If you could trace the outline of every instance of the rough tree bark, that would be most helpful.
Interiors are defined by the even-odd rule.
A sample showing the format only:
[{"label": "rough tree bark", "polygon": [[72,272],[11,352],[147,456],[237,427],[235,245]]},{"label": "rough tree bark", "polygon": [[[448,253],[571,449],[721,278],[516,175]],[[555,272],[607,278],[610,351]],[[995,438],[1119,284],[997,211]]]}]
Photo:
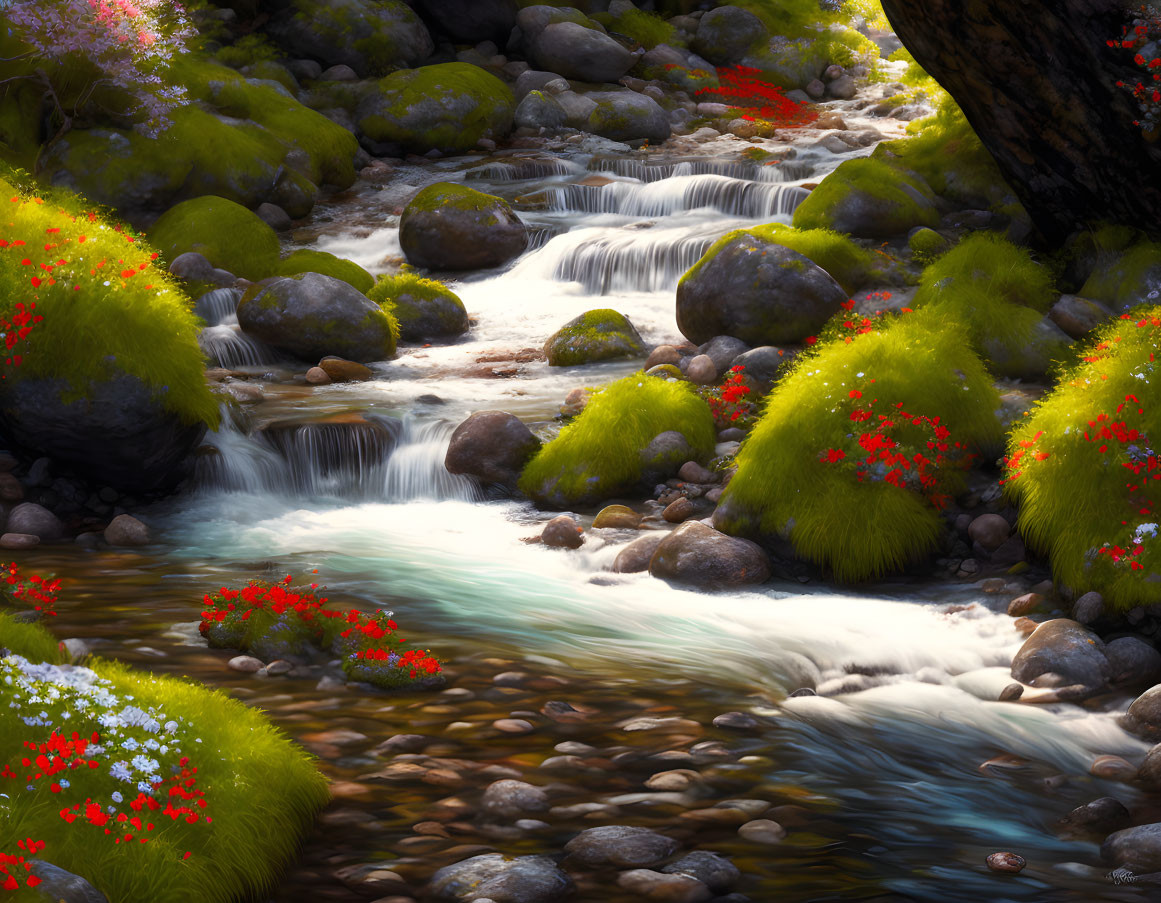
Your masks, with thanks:
[{"label": "rough tree bark", "polygon": [[1132,122],[1140,114],[1131,96],[1115,84],[1119,79],[1134,84],[1141,78],[1132,63],[1133,51],[1107,47],[1107,40],[1119,38],[1140,3],[1095,0],[881,0],[896,33],[920,65],[954,97],[1047,242],[1058,243],[1077,229],[1103,220],[1161,232],[1161,127],[1147,137]]}]

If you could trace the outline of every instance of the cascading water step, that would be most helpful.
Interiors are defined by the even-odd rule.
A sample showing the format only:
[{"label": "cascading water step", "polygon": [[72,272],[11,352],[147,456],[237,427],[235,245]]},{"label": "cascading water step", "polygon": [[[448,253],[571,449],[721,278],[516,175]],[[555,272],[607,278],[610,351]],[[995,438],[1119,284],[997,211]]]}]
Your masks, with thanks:
[{"label": "cascading water step", "polygon": [[665,179],[642,183],[614,182],[601,186],[570,184],[544,190],[546,206],[549,211],[651,217],[663,217],[690,210],[709,209],[731,216],[760,219],[790,215],[809,194],[806,189],[782,184],[746,181],[721,175],[675,175]]}]

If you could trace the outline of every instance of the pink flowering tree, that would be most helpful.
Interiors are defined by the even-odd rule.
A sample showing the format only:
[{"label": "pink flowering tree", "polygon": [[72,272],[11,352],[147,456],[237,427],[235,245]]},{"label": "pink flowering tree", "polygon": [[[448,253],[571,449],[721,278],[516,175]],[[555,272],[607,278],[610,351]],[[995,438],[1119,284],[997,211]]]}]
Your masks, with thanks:
[{"label": "pink flowering tree", "polygon": [[153,138],[170,125],[169,114],[186,100],[185,88],[166,82],[164,75],[172,58],[186,50],[186,44],[196,33],[180,4],[167,0],[0,0],[0,39],[6,27],[10,44],[14,38],[20,49],[16,55],[0,58],[7,72],[15,72],[0,80],[0,87],[27,80],[41,87],[52,105],[57,131],[42,149],[40,154],[65,135],[80,117],[101,117],[127,124]]}]

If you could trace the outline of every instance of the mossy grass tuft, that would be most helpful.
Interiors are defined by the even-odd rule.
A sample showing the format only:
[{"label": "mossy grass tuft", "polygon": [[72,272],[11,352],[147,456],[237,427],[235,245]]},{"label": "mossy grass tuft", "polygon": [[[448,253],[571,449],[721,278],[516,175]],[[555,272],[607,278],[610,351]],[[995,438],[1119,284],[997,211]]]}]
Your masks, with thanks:
[{"label": "mossy grass tuft", "polygon": [[[94,674],[84,690],[56,682],[62,678],[9,657],[0,661],[7,676],[20,678],[5,685],[6,704],[0,707],[0,759],[23,778],[22,758],[29,754],[24,742],[46,743],[54,729],[66,736],[100,734],[101,751],[83,753],[99,767],[72,769],[36,781],[8,781],[6,805],[0,807],[0,836],[12,843],[0,843],[0,851],[17,855],[16,838],[45,842],[39,857],[85,878],[111,900],[148,900],[154,903],[183,903],[193,898],[210,903],[224,903],[268,893],[328,796],[326,782],[309,757],[257,711],[217,691],[183,680],[134,671],[119,663],[94,660],[87,664]],[[191,824],[184,815],[171,819],[162,809],[134,811],[129,807],[139,789],[113,775],[116,759],[155,758],[164,772],[160,796],[173,781],[168,765],[179,753],[197,770],[190,787],[204,793],[205,809],[172,795],[160,804],[187,805],[199,817]],[[0,645],[35,663],[56,644],[41,627],[15,624],[0,615]],[[108,824],[131,835],[107,834],[91,820],[105,818],[108,805],[142,819],[140,828],[110,818]],[[117,747],[117,737],[156,737],[157,746]],[[151,711],[166,719],[165,726],[141,727]],[[33,712],[26,708],[30,691],[41,696]],[[114,726],[106,727],[97,720],[105,713],[113,713]],[[61,809],[75,813],[71,821],[62,818]],[[44,691],[59,687],[59,700]],[[8,707],[23,697],[25,708]],[[86,811],[86,799],[98,805]],[[48,785],[59,781],[59,793]],[[36,715],[32,724],[21,716]]]},{"label": "mossy grass tuft", "polygon": [[868,200],[879,203],[876,230],[884,234],[906,231],[914,225],[936,226],[939,217],[930,201],[933,197],[931,188],[916,174],[897,167],[882,159],[858,158],[844,162],[826,177],[795,210],[792,224],[799,229],[839,229],[836,224],[844,221],[851,194],[857,192],[861,197],[855,207],[859,209]]},{"label": "mossy grass tuft", "polygon": [[596,13],[593,17],[610,31],[623,35],[639,43],[650,50],[660,44],[683,46],[684,42],[680,38],[677,29],[671,24],[656,14],[634,8],[626,10],[616,17],[608,13]]},{"label": "mossy grass tuft", "polygon": [[[914,313],[862,334],[820,343],[815,352],[801,357],[768,397],[762,417],[737,454],[738,469],[715,516],[716,525],[730,533],[791,542],[797,554],[824,567],[842,582],[867,580],[892,572],[936,548],[944,525],[936,505],[961,489],[968,457],[976,448],[999,441],[998,397],[983,366],[950,318],[932,313]],[[907,464],[887,462],[878,455],[908,453]],[[913,453],[931,458],[933,465],[920,467]],[[873,437],[881,429],[894,446]]]},{"label": "mossy grass tuft", "polygon": [[998,360],[1018,359],[1033,330],[1057,297],[1051,272],[1033,260],[1031,254],[993,233],[976,233],[966,238],[924,270],[912,306],[943,311],[963,326],[975,348],[986,355],[985,349],[996,349]]},{"label": "mossy grass tuft", "polygon": [[298,249],[278,262],[271,275],[278,276],[290,276],[310,272],[318,273],[342,280],[363,293],[369,293],[375,282],[374,277],[363,268],[354,262],[326,252],[309,249]]},{"label": "mossy grass tuft", "polygon": [[177,204],[160,217],[150,231],[150,239],[169,262],[185,252],[199,252],[216,266],[248,279],[259,280],[271,276],[279,265],[280,244],[275,231],[253,212],[234,202],[217,196],[203,196]]},{"label": "mossy grass tuft", "polygon": [[147,242],[85,205],[81,198],[59,189],[44,197],[23,193],[7,182],[0,183],[0,317],[14,323],[21,309],[42,318],[23,335],[10,330],[5,376],[9,381],[27,378],[62,379],[68,384],[67,394],[84,397],[92,385],[126,372],[154,390],[166,408],[190,423],[201,422],[217,427],[220,406],[204,382],[204,357],[197,341],[199,324],[187,300]]},{"label": "mossy grass tuft", "polygon": [[581,414],[527,464],[519,482],[520,489],[535,500],[560,504],[595,502],[632,489],[642,476],[640,453],[657,434],[672,430],[681,432],[699,457],[709,457],[716,441],[716,432],[709,408],[688,384],[655,379],[638,372],[608,385],[591,397]]},{"label": "mossy grass tuft", "polygon": [[1049,556],[1056,579],[1076,592],[1099,590],[1110,608],[1120,610],[1161,602],[1161,538],[1158,534],[1161,463],[1153,446],[1161,439],[1161,405],[1154,387],[1159,379],[1157,358],[1161,353],[1161,306],[1141,307],[1101,328],[1081,358],[1010,433],[1006,462],[1006,491],[1018,505],[1019,531],[1029,545]]}]

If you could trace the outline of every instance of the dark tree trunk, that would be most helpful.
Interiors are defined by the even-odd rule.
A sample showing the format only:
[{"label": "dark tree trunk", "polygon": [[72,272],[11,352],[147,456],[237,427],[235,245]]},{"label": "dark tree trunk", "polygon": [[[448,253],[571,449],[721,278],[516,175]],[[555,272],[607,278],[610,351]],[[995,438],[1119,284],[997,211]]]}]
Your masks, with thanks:
[{"label": "dark tree trunk", "polygon": [[883,7],[898,36],[920,65],[953,96],[1046,240],[1056,243],[1078,228],[1104,220],[1161,233],[1161,126],[1147,136],[1132,122],[1140,115],[1132,95],[1115,84],[1119,80],[1134,84],[1144,78],[1132,61],[1135,50],[1108,47],[1106,41],[1120,38],[1138,3],[1102,0],[882,0]]}]

